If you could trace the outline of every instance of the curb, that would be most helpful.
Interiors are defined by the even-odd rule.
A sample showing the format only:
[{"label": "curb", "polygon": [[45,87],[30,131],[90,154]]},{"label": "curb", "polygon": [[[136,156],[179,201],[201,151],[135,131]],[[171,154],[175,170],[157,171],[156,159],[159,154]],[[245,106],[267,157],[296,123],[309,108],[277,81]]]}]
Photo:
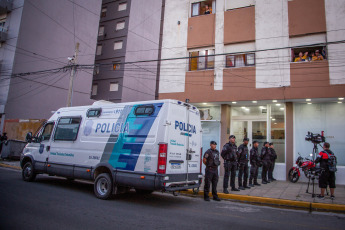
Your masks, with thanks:
[{"label": "curb", "polygon": [[21,167],[17,166],[7,165],[9,164],[0,163],[0,167],[10,168],[14,169],[21,170]]},{"label": "curb", "polygon": [[[345,205],[335,204],[317,203],[302,201],[298,201],[282,199],[271,198],[251,196],[245,195],[230,194],[218,193],[219,198],[229,200],[233,200],[243,202],[266,205],[285,206],[283,207],[297,208],[306,209],[310,211],[314,210],[321,211],[340,212],[345,213]],[[181,191],[182,194],[196,195],[191,189],[186,191]],[[203,196],[205,192],[201,191],[196,196]],[[210,198],[212,195],[210,192]]]}]

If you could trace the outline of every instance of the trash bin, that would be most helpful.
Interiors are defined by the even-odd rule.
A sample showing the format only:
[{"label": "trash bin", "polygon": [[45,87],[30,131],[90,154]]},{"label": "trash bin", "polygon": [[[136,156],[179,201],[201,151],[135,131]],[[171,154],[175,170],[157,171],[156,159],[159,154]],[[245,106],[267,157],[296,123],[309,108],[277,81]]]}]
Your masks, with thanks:
[{"label": "trash bin", "polygon": [[15,140],[7,140],[2,143],[1,157],[2,159],[6,159],[19,160],[20,158],[20,156],[24,148],[27,143],[23,141]]}]

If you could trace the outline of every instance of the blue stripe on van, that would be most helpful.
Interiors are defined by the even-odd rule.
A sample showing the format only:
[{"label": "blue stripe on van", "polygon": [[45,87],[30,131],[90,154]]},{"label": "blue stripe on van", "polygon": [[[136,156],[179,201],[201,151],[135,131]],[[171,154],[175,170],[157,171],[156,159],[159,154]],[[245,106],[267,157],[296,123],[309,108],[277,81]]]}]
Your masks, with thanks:
[{"label": "blue stripe on van", "polygon": [[163,103],[156,103],[152,105],[154,105],[155,109],[154,113],[149,116],[137,116],[134,114],[135,110],[139,105],[133,106],[129,114],[126,119],[125,123],[129,122],[129,133],[120,133],[117,141],[114,145],[111,155],[109,159],[109,164],[113,166],[114,168],[119,169],[134,171],[138,159],[143,146],[150,130],[159,113]]}]

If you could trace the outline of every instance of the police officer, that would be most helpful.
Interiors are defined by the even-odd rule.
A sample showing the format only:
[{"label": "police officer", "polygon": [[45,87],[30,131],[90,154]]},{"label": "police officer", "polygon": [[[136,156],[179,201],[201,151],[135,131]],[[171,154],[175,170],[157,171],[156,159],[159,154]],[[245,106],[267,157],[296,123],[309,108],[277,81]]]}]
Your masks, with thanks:
[{"label": "police officer", "polygon": [[262,162],[263,166],[262,173],[262,184],[266,184],[271,182],[268,180],[267,179],[268,169],[270,168],[271,162],[271,158],[268,146],[269,146],[269,142],[264,142],[264,145],[261,150],[261,155],[260,155]]},{"label": "police officer", "polygon": [[273,143],[269,143],[269,149],[271,158],[271,162],[270,166],[268,170],[268,179],[271,181],[275,181],[277,180],[273,177],[273,173],[275,165],[275,160],[277,159],[277,155],[274,148],[274,144]]},{"label": "police officer", "polygon": [[[259,186],[261,186],[257,181],[259,167],[261,167],[261,161],[260,156],[258,150],[259,143],[256,141],[253,142],[253,147],[250,151],[250,162],[251,166],[250,171],[249,185],[250,187],[254,187],[254,185]],[[254,180],[254,184],[253,182]]]},{"label": "police officer", "polygon": [[228,188],[229,177],[230,175],[230,181],[231,191],[241,191],[235,187],[235,181],[237,166],[237,147],[235,143],[236,137],[232,134],[229,138],[229,143],[228,143],[224,145],[222,150],[221,155],[224,160],[224,166],[225,172],[223,184],[223,192],[227,194],[230,192],[226,189]]},{"label": "police officer", "polygon": [[210,146],[211,148],[206,151],[203,158],[203,163],[204,163],[206,167],[205,171],[205,175],[204,196],[204,200],[206,201],[210,201],[209,195],[210,183],[212,183],[212,192],[213,200],[220,201],[220,199],[217,194],[218,173],[218,167],[220,164],[220,156],[219,152],[216,148],[217,144],[215,141],[210,141]]},{"label": "police officer", "polygon": [[[248,146],[249,138],[244,138],[243,140],[243,144],[241,144],[238,148],[238,162],[239,168],[238,179],[239,189],[241,190],[245,190],[245,188],[249,189],[251,188],[247,186],[248,176],[248,159],[249,159],[248,155],[249,151],[248,150]],[[243,184],[242,181],[242,177],[243,179]]]}]

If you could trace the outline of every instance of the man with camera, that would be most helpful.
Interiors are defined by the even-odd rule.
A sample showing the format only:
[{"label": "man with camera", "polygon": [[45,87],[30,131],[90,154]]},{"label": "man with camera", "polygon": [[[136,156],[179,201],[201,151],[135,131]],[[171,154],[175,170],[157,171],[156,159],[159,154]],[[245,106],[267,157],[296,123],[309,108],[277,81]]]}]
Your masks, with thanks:
[{"label": "man with camera", "polygon": [[228,189],[229,177],[230,175],[230,181],[231,191],[241,191],[235,187],[235,181],[237,166],[237,147],[235,143],[236,137],[232,134],[229,138],[229,142],[224,145],[222,150],[221,155],[224,160],[224,166],[225,172],[223,184],[223,191],[226,195],[227,194],[229,193]]},{"label": "man with camera", "polygon": [[271,158],[271,162],[270,166],[268,170],[268,180],[272,181],[276,181],[277,180],[273,177],[273,173],[275,165],[275,160],[277,159],[277,155],[274,148],[274,144],[273,143],[269,143],[269,149]]},{"label": "man with camera", "polygon": [[262,184],[265,184],[270,183],[270,180],[267,179],[268,170],[271,166],[271,159],[270,152],[268,146],[269,148],[269,142],[264,142],[264,145],[261,150],[261,155],[260,155],[262,162],[263,166],[262,173]]},{"label": "man with camera", "polygon": [[336,166],[336,158],[334,154],[330,149],[330,144],[326,142],[322,145],[324,150],[320,152],[315,161],[315,163],[320,163],[320,168],[322,169],[321,173],[319,177],[319,186],[321,189],[321,194],[317,197],[322,200],[326,197],[324,197],[325,190],[328,184],[331,192],[331,200],[335,199],[334,193],[335,187],[336,189],[335,180],[335,172],[337,171]]},{"label": "man with camera", "polygon": [[[262,165],[261,166],[261,161],[258,150],[259,143],[256,141],[253,142],[253,147],[250,151],[250,162],[251,166],[250,171],[249,186],[252,187],[257,186],[261,186],[257,181],[258,174],[258,170]],[[254,180],[254,185],[253,183]]]},{"label": "man with camera", "polygon": [[[248,178],[248,153],[249,153],[247,145],[248,145],[249,140],[248,138],[244,138],[243,140],[243,144],[241,144],[238,148],[238,162],[239,168],[238,179],[239,189],[242,190],[249,189],[251,188],[247,186]],[[242,180],[243,178],[243,182]]]},{"label": "man with camera", "polygon": [[211,141],[210,144],[210,149],[207,150],[204,155],[203,159],[203,163],[204,163],[206,167],[205,171],[205,175],[204,196],[204,200],[206,201],[210,201],[209,195],[210,183],[212,183],[212,192],[213,200],[220,201],[220,199],[217,194],[218,173],[218,166],[220,165],[220,161],[219,152],[216,148],[217,144],[215,141]]}]

